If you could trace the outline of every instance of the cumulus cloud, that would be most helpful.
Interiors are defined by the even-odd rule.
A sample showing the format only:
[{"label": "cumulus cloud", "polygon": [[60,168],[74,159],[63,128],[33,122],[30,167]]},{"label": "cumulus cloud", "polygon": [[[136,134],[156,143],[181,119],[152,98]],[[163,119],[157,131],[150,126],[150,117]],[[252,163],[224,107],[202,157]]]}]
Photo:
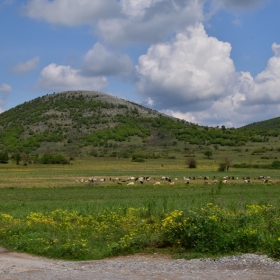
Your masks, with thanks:
[{"label": "cumulus cloud", "polygon": [[122,8],[123,16],[99,21],[98,24],[98,30],[100,35],[105,41],[113,43],[122,44],[132,42],[139,42],[154,43],[166,39],[167,36],[183,29],[187,26],[194,24],[198,21],[203,20],[203,2],[199,0],[148,0],[144,1],[126,0],[121,0],[120,4]]},{"label": "cumulus cloud", "polygon": [[211,106],[204,110],[199,111],[185,112],[184,110],[180,111],[172,110],[163,110],[163,112],[174,117],[186,120],[193,123],[201,124],[209,126],[220,126],[224,125],[227,127],[240,127],[253,122],[257,120],[262,120],[270,118],[275,114],[275,110],[268,112],[265,108],[265,106],[257,105],[249,106],[251,107],[242,106],[242,100],[244,99],[244,95],[237,92],[232,94],[213,102]]},{"label": "cumulus cloud", "polygon": [[51,1],[45,0],[29,0],[23,10],[25,15],[31,18],[40,19],[55,24],[61,24],[71,26],[86,24],[94,27],[99,35],[106,41],[111,43],[120,44],[135,42],[156,42],[165,38],[176,30],[178,31],[183,29],[187,26],[203,20],[203,0],[121,0],[117,1],[107,0],[83,0],[79,1],[73,0],[55,0]]},{"label": "cumulus cloud", "polygon": [[8,93],[12,91],[12,90],[11,86],[5,83],[3,83],[0,87],[0,93]]},{"label": "cumulus cloud", "polygon": [[128,55],[122,55],[116,52],[111,51],[106,48],[100,43],[96,43],[92,49],[88,51],[84,58],[84,62],[82,67],[82,71],[83,75],[90,76],[119,76],[123,77],[131,75],[133,68],[133,64],[131,60]]},{"label": "cumulus cloud", "polygon": [[280,57],[280,45],[279,45],[274,42],[272,45],[272,49],[274,53],[275,58],[276,57]]},{"label": "cumulus cloud", "polygon": [[172,42],[152,45],[149,49],[146,55],[140,56],[138,64],[136,68],[140,76],[138,87],[140,94],[150,97],[155,100],[155,106],[161,109],[173,108],[185,108],[185,110],[201,110],[211,106],[212,102],[228,94],[231,90],[236,76],[233,62],[230,58],[231,47],[229,43],[222,42],[214,38],[207,35],[202,24],[197,25],[189,28],[184,32],[178,34]]},{"label": "cumulus cloud", "polygon": [[81,75],[81,71],[77,69],[72,68],[69,66],[59,65],[52,63],[43,69],[41,72],[38,84],[37,86],[40,88],[58,91],[62,90],[100,90],[104,89],[107,85],[107,81],[106,77],[102,76],[98,77],[85,77]]},{"label": "cumulus cloud", "polygon": [[62,24],[70,26],[85,24],[91,24],[95,23],[98,19],[112,17],[119,12],[120,7],[117,1],[107,0],[78,0],[80,1],[72,0],[54,0],[50,1],[46,0],[29,0],[23,10],[23,13],[31,18],[41,19],[54,24]]},{"label": "cumulus cloud", "polygon": [[[280,95],[276,92],[280,85],[280,45],[273,43],[272,48],[274,55],[269,61],[266,68],[254,78],[249,72],[236,72],[233,61],[230,57],[231,45],[218,39],[207,35],[201,23],[209,18],[219,9],[226,9],[233,12],[256,8],[268,0],[115,0],[98,0],[94,1],[86,0],[77,1],[73,0],[28,0],[23,12],[31,18],[41,19],[53,24],[61,24],[69,26],[74,26],[84,24],[91,26],[98,37],[104,44],[97,43],[87,52],[83,58],[81,69],[76,69],[69,66],[59,65],[52,63],[43,69],[39,78],[38,87],[52,90],[89,89],[101,90],[105,88],[108,82],[106,76],[129,77],[133,72],[133,64],[129,56],[112,51],[111,47],[115,45],[125,46],[140,42],[150,46],[145,54],[140,57],[135,68],[139,79],[137,84],[138,92],[145,104],[168,114],[200,124],[212,125],[241,126],[256,120],[258,115],[261,119],[272,117],[279,111]],[[32,60],[15,66],[14,71],[22,73],[28,69],[32,69]],[[239,17],[233,24],[241,24]]]},{"label": "cumulus cloud", "polygon": [[172,116],[176,118],[185,120],[192,123],[197,123],[197,120],[194,114],[190,112],[185,112],[175,111],[167,109],[168,110],[162,110],[161,112],[167,115]]},{"label": "cumulus cloud", "polygon": [[16,65],[12,68],[12,71],[15,73],[25,73],[29,72],[33,70],[38,66],[40,59],[38,56],[25,62],[22,62]]},{"label": "cumulus cloud", "polygon": [[[267,67],[253,79],[249,74],[247,74],[246,85],[248,88],[246,94],[246,99],[245,104],[272,104],[280,102],[280,96],[279,92],[280,84],[280,46],[273,42],[272,49],[274,52],[274,56],[269,59],[268,62]],[[242,79],[241,86],[243,86],[243,81]]]},{"label": "cumulus cloud", "polygon": [[[280,46],[273,42],[272,49],[274,52],[274,56],[269,60],[266,68],[254,78],[253,78],[249,72],[236,72],[235,75],[234,84],[226,95],[220,97],[212,102],[208,103],[208,107],[201,110],[193,110],[190,108],[176,107],[172,109],[164,109],[161,111],[178,118],[182,118],[188,121],[211,126],[222,125],[229,127],[239,127],[254,122],[272,118],[279,115],[280,105],[279,106],[280,100],[279,90],[280,84],[280,59],[279,52]],[[176,98],[175,93],[173,98]]]}]

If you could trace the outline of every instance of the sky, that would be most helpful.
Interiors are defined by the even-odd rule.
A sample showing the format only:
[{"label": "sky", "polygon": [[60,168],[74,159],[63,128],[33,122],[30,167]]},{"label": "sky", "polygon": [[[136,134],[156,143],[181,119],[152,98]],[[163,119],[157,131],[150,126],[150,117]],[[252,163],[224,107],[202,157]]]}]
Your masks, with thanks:
[{"label": "sky", "polygon": [[42,95],[71,90],[88,90],[102,92],[128,100],[181,119],[204,126],[215,126],[238,127],[280,116],[280,0],[274,0],[93,0],[0,0],[0,113]]}]

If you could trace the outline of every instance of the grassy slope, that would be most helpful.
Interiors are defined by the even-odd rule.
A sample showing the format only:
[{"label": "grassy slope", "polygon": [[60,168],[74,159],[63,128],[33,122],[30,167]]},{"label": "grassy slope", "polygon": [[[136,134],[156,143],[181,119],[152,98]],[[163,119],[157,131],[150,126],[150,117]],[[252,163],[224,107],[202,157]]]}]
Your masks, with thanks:
[{"label": "grassy slope", "polygon": [[220,148],[231,150],[233,146],[244,150],[253,143],[253,146],[271,146],[275,148],[280,147],[278,136],[280,132],[275,131],[258,130],[254,128],[228,129],[213,127],[203,127],[165,116],[155,111],[134,103],[112,96],[96,92],[78,92],[66,92],[48,95],[24,103],[12,109],[0,114],[0,151],[16,152],[32,154],[55,153],[62,153],[70,157],[94,155],[100,157],[131,157],[135,153],[142,153],[146,156],[153,156],[165,158],[184,152],[192,154],[210,149],[214,151]]}]

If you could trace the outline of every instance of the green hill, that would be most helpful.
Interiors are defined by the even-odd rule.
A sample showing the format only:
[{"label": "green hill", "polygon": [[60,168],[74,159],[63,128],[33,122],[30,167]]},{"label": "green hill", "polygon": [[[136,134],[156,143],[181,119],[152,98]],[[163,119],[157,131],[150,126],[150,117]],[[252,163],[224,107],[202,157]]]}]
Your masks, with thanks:
[{"label": "green hill", "polygon": [[280,117],[276,117],[278,118],[275,118],[259,122],[255,122],[251,124],[249,124],[243,127],[244,128],[248,129],[272,131],[280,131]]},{"label": "green hill", "polygon": [[56,154],[61,153],[68,156],[98,156],[131,157],[136,154],[148,157],[160,157],[165,155],[160,151],[167,147],[174,147],[180,150],[193,148],[206,149],[211,145],[216,146],[244,146],[248,141],[259,142],[268,142],[269,133],[249,126],[238,129],[230,129],[215,127],[205,127],[167,116],[156,111],[126,100],[98,92],[82,91],[70,91],[66,92],[49,94],[24,103],[0,114],[0,152],[34,154],[38,155],[47,154]]}]

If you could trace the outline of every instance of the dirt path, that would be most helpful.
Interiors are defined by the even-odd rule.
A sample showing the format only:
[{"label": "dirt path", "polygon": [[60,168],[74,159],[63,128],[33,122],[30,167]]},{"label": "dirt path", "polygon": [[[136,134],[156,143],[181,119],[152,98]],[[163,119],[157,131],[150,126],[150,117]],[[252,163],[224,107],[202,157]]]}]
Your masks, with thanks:
[{"label": "dirt path", "polygon": [[280,263],[271,260],[264,256],[260,256],[248,254],[240,256],[223,258],[215,261],[207,259],[193,260],[188,261],[184,260],[175,260],[166,256],[152,255],[138,255],[112,258],[104,260],[95,261],[73,262],[60,261],[33,256],[21,253],[10,252],[4,249],[0,249],[0,280],[28,280],[33,279],[56,280],[77,279],[82,280],[93,279],[97,280],[101,279],[124,280],[144,280],[148,279],[155,280],[170,279],[175,280],[179,279],[198,280],[204,279],[211,280],[217,279],[246,280],[280,280]]}]

